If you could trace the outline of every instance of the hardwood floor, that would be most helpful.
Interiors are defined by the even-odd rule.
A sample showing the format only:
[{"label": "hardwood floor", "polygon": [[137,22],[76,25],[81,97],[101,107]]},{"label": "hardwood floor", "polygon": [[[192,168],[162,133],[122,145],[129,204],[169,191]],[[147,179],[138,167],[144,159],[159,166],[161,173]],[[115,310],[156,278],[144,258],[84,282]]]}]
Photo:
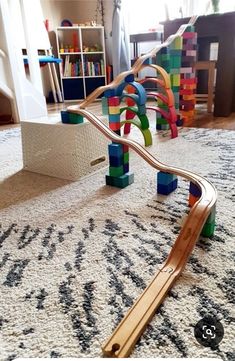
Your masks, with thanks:
[{"label": "hardwood floor", "polygon": [[[183,125],[187,127],[206,128],[222,129],[231,130],[235,130],[235,113],[233,113],[228,117],[214,117],[212,113],[207,113],[206,104],[199,104],[196,106],[197,110],[196,115],[194,120],[193,120]],[[47,107],[49,116],[59,114],[61,110],[66,109],[70,105],[75,105],[80,103],[78,102],[65,102],[67,103],[62,103],[48,104]],[[101,103],[100,101],[96,101],[88,108],[92,111],[97,115],[102,115]],[[8,129],[15,127],[19,127],[19,124],[7,124],[5,125],[0,125],[0,130]]]},{"label": "hardwood floor", "polygon": [[[207,113],[207,109],[206,103],[201,104],[197,104],[196,109],[197,109],[195,119],[183,125],[187,127],[204,128],[209,128],[220,129],[235,130],[235,113],[233,113],[228,117],[214,117],[212,113]],[[67,106],[71,105],[78,104],[78,102],[70,102],[68,103],[56,104],[52,104],[48,105],[48,113],[51,114],[59,113],[61,109],[66,109]],[[102,114],[101,105],[101,101],[96,101],[88,108],[96,114],[101,115]]]}]

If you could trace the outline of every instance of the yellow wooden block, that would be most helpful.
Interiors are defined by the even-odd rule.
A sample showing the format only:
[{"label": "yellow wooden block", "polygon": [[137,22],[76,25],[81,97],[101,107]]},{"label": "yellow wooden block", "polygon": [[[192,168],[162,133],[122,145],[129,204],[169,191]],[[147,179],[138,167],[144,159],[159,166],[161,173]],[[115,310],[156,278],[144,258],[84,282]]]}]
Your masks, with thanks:
[{"label": "yellow wooden block", "polygon": [[108,109],[109,114],[120,114],[120,107],[118,106],[110,106]]},{"label": "yellow wooden block", "polygon": [[180,86],[180,74],[173,74],[172,77],[172,82],[173,80],[172,85],[173,86]]},{"label": "yellow wooden block", "polygon": [[183,38],[180,36],[176,38],[173,43],[173,47],[175,50],[179,50],[182,49],[183,45]]}]

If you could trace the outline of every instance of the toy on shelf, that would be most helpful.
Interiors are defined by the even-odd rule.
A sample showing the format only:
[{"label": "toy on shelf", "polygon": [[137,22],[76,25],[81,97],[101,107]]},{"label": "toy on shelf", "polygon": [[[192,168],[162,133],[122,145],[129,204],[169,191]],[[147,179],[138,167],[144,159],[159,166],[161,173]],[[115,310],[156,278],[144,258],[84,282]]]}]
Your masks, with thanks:
[{"label": "toy on shelf", "polygon": [[[123,124],[127,121],[133,125],[133,113],[143,116],[146,114],[146,94],[143,90],[143,86],[135,81],[134,77],[146,64],[147,59],[151,58],[164,48],[173,43],[172,48],[175,58],[171,62],[175,69],[171,77],[175,93],[179,93],[180,81],[180,59],[178,46],[179,38],[196,20],[195,16],[189,23],[180,27],[176,34],[169,37],[166,41],[138,59],[130,70],[119,74],[109,85],[99,87],[78,106],[70,106],[67,110],[72,113],[83,116],[90,122],[107,138],[112,142],[108,148],[110,165],[109,173],[106,177],[107,184],[123,188],[132,183],[134,179],[133,173],[129,173],[129,147],[133,150],[151,166],[158,170],[157,181],[157,192],[166,196],[177,188],[178,176],[185,178],[190,182],[189,197],[190,211],[164,264],[156,273],[152,281],[116,328],[111,336],[102,348],[105,356],[118,357],[125,357],[129,356],[138,340],[170,289],[183,270],[197,240],[202,232],[208,237],[213,235],[215,223],[215,207],[217,195],[214,186],[204,178],[190,171],[168,165],[161,162],[135,141],[120,136],[120,130],[121,126],[120,117],[121,112],[120,101],[125,98],[128,105],[123,110],[130,112]],[[90,103],[103,93],[105,97],[102,102],[104,112],[109,118],[109,127],[89,111],[85,109]],[[164,118],[168,114],[164,104],[169,108],[173,107],[173,95],[169,92],[164,94],[158,93],[153,95],[161,102],[157,110]],[[149,131],[148,122],[144,116],[142,119],[137,119],[141,131]],[[177,118],[175,114],[171,123],[176,127]],[[164,83],[164,90],[169,89]],[[163,57],[165,62],[168,57]],[[124,92],[127,87],[128,92]]]}]

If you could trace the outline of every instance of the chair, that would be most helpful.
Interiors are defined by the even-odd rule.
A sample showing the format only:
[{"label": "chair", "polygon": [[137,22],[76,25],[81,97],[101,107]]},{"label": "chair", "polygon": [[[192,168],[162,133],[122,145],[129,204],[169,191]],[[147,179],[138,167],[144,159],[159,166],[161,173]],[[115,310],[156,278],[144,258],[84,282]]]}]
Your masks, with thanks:
[{"label": "chair", "polygon": [[201,70],[208,70],[208,93],[206,94],[196,94],[196,101],[206,101],[207,103],[207,109],[208,113],[211,113],[214,100],[214,89],[215,75],[216,61],[199,61],[195,63],[195,67],[196,71]]}]

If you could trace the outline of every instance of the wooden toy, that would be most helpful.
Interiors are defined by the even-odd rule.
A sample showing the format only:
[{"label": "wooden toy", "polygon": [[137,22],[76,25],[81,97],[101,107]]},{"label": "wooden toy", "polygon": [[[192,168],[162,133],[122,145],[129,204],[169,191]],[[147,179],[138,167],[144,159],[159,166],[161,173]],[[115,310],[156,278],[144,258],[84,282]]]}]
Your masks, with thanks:
[{"label": "wooden toy", "polygon": [[[87,97],[87,99],[78,106],[72,106],[68,107],[69,112],[81,115],[94,125],[105,137],[113,142],[109,146],[109,157],[119,157],[123,155],[123,165],[110,166],[111,174],[106,175],[106,184],[122,188],[134,182],[134,175],[126,171],[128,163],[124,163],[124,160],[128,162],[128,156],[124,156],[124,145],[130,148],[146,161],[151,166],[159,171],[158,179],[160,184],[169,185],[172,191],[177,185],[177,180],[176,176],[180,176],[191,182],[190,187],[190,191],[193,197],[198,197],[193,195],[198,189],[201,194],[196,202],[192,205],[176,240],[164,264],[157,271],[151,282],[130,309],[103,346],[103,354],[106,356],[124,358],[129,356],[139,338],[152,318],[156,313],[157,309],[164,299],[177,278],[180,276],[193,249],[202,231],[207,235],[211,235],[214,229],[215,221],[215,207],[217,196],[216,190],[212,184],[204,178],[190,171],[165,164],[157,159],[143,147],[135,141],[121,137],[120,131],[114,132],[97,117],[89,111],[85,109],[88,104],[104,92],[106,97],[121,96],[122,92],[125,87],[123,84],[125,78],[132,83],[133,75],[138,73],[147,59],[152,57],[161,49],[167,46],[184,33],[188,26],[193,24],[196,18],[195,17],[190,20],[189,24],[182,25],[177,33],[168,38],[165,42],[154,49],[150,52],[138,58],[132,69],[121,74],[108,85],[100,87]],[[174,44],[174,49],[179,47],[180,42],[178,39]],[[192,81],[184,83],[189,86],[195,85]],[[114,90],[118,88],[118,95]],[[128,121],[133,122],[135,118]],[[187,81],[192,79],[183,79]],[[139,88],[136,87],[137,93]],[[143,130],[145,133],[148,129]],[[187,40],[195,40],[191,38]]]}]

